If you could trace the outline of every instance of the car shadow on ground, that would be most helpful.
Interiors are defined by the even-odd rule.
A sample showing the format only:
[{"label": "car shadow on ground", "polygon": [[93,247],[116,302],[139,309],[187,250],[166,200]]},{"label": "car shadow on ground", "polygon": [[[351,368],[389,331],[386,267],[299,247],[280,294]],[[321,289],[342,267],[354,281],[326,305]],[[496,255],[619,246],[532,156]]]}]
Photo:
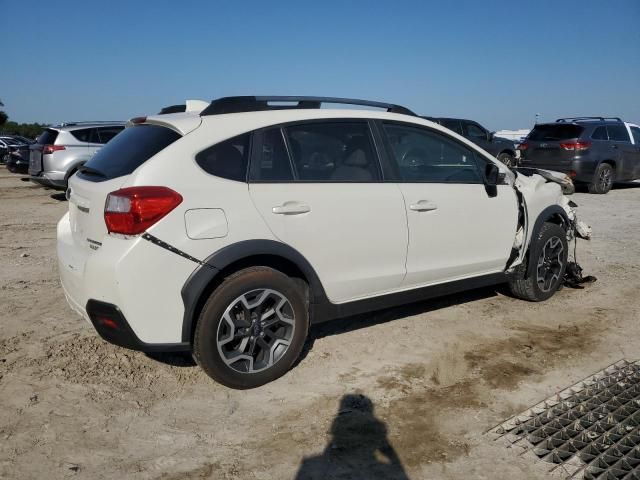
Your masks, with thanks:
[{"label": "car shadow on ground", "polygon": [[296,480],[312,480],[330,478],[369,479],[385,479],[408,480],[408,477],[400,459],[387,437],[387,428],[384,422],[375,416],[373,403],[367,396],[360,394],[346,394],[341,399],[329,433],[330,437],[325,448],[320,454],[304,458],[295,477]]},{"label": "car shadow on ground", "polygon": [[340,334],[388,322],[445,308],[496,296],[500,293],[506,294],[506,289],[504,285],[496,285],[467,291],[390,308],[352,316],[335,319],[322,323],[316,324],[312,326],[306,343],[300,356],[295,363],[294,367],[304,360],[313,347],[315,341],[328,336]]},{"label": "car shadow on ground", "polygon": [[51,198],[58,201],[67,201],[66,194],[65,192],[60,192],[52,194],[51,193],[50,198]]},{"label": "car shadow on ground", "polygon": [[[629,189],[640,188],[640,181],[634,181],[630,182],[624,182],[614,183],[611,190],[622,190]],[[589,193],[587,184],[577,183],[579,184],[575,184],[575,189],[577,193]]]},{"label": "car shadow on ground", "polygon": [[[340,334],[396,320],[478,300],[497,296],[499,292],[506,293],[504,285],[498,285],[476,289],[418,302],[353,316],[340,318],[313,325],[310,329],[309,335],[301,353],[292,368],[294,368],[303,361],[312,349],[315,341],[328,336]],[[190,352],[181,352],[163,353],[156,352],[144,354],[154,360],[171,366],[184,367],[192,367],[197,365]]]}]

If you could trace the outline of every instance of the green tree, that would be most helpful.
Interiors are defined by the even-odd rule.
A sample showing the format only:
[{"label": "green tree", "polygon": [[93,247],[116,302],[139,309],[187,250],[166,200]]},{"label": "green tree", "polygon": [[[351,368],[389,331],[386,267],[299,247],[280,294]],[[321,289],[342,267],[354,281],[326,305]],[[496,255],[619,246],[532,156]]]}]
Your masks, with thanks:
[{"label": "green tree", "polygon": [[[7,121],[9,117],[8,116],[3,110],[0,110],[0,126],[4,125]],[[3,107],[4,105],[2,101],[0,99],[0,107]]]}]

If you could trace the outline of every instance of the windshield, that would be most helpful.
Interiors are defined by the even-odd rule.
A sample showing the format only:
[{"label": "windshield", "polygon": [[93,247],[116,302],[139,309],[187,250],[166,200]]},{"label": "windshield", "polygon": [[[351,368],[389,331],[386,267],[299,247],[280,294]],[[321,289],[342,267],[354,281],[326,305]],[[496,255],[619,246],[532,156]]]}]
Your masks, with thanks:
[{"label": "windshield", "polygon": [[83,167],[80,174],[83,178],[94,181],[101,181],[111,179],[130,174],[147,160],[180,138],[180,134],[166,127],[145,124],[127,128],[117,135],[102,148]]},{"label": "windshield", "polygon": [[536,125],[527,139],[535,141],[556,141],[570,139],[579,138],[584,129],[584,128],[578,125],[568,124],[550,124],[546,125]]}]

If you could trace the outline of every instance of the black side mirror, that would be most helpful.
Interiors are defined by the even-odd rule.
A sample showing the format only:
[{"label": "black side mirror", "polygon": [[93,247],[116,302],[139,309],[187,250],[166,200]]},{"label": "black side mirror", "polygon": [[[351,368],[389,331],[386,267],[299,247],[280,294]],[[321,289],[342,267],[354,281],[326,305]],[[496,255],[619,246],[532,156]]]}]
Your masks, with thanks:
[{"label": "black side mirror", "polygon": [[487,139],[490,143],[491,142],[494,140],[494,133],[496,132],[487,132]]},{"label": "black side mirror", "polygon": [[485,170],[485,184],[489,186],[495,186],[498,184],[500,171],[497,165],[491,162],[492,163],[487,163]]},{"label": "black side mirror", "polygon": [[487,163],[485,170],[485,189],[488,196],[492,198],[497,196],[498,191],[497,186],[499,181],[500,173],[498,166],[492,162]]}]

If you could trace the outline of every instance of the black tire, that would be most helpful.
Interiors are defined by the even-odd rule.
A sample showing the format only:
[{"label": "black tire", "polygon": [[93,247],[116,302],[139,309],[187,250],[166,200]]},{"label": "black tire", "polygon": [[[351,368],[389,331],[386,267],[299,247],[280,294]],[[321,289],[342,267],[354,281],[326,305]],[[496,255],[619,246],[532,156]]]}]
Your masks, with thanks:
[{"label": "black tire", "polygon": [[614,168],[609,164],[605,163],[601,163],[596,170],[593,181],[588,186],[589,193],[596,194],[606,194],[611,190],[614,178]]},{"label": "black tire", "polygon": [[507,152],[501,152],[497,157],[498,160],[504,164],[509,167],[514,167],[516,162],[515,161],[515,157],[509,153]]},{"label": "black tire", "polygon": [[[514,296],[525,300],[537,302],[547,300],[562,286],[568,257],[568,244],[565,231],[561,226],[551,223],[544,223],[538,235],[534,240],[530,251],[529,262],[536,262],[528,277],[525,272],[515,276],[509,280],[510,290]],[[555,245],[561,246],[561,252],[558,256],[558,270],[555,271],[555,261],[549,263],[554,263],[554,270],[549,276],[543,275],[542,277],[550,280],[547,285],[546,279],[542,285],[538,282],[545,270],[546,263],[538,267],[542,257],[545,253],[550,253],[548,249],[552,247],[559,248]],[[555,240],[560,240],[556,245]]]},{"label": "black tire", "polygon": [[[255,388],[279,378],[289,370],[301,353],[307,336],[309,319],[306,285],[274,269],[266,267],[251,267],[239,271],[227,277],[211,295],[203,307],[196,326],[193,348],[196,361],[211,378],[228,387],[238,389]],[[286,317],[287,325],[276,319],[273,326],[261,330],[259,319],[265,319],[266,302],[273,302],[267,312],[276,311],[271,316]],[[245,308],[253,303],[243,303],[240,298],[259,302],[263,291],[274,292],[274,299],[268,298],[253,309]],[[254,360],[242,360],[229,364],[230,357],[238,353],[248,353],[247,349],[260,352],[254,359],[253,354],[241,356],[250,357]],[[229,308],[228,317],[233,315],[233,325],[222,318]],[[273,342],[268,355],[263,347],[269,341]],[[287,301],[282,308],[272,306],[283,299]],[[277,332],[283,332],[282,340],[271,331],[277,326]],[[253,370],[260,362],[268,364],[262,368]],[[289,341],[288,347],[281,349],[283,341]],[[247,315],[250,326],[243,329]],[[218,344],[225,341],[229,346]],[[287,314],[281,314],[286,307]],[[289,335],[288,340],[283,337]]]}]

